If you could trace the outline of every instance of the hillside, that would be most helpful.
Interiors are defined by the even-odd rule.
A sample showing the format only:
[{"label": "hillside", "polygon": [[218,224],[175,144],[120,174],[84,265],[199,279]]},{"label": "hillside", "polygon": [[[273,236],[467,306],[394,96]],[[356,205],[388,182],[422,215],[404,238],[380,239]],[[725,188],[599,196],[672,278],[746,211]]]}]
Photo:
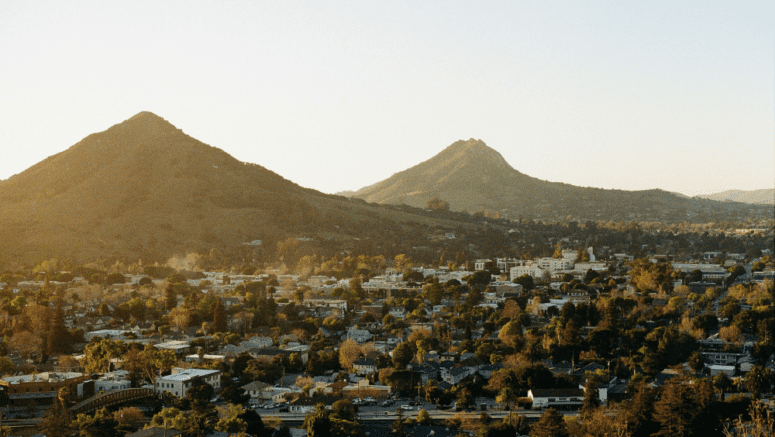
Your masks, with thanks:
[{"label": "hillside", "polygon": [[143,112],[102,132],[90,135],[71,147],[0,183],[0,261],[33,262],[50,257],[85,262],[101,259],[115,259],[151,262],[190,252],[207,253],[213,248],[232,249],[252,240],[260,240],[271,250],[279,239],[289,236],[312,236],[341,241],[400,231],[406,222],[436,224],[442,221],[365,204],[303,188],[258,165],[240,162],[223,151],[192,138],[165,120],[149,112]]},{"label": "hillside", "polygon": [[537,219],[609,220],[617,220],[711,222],[768,218],[772,216],[772,208],[758,206],[723,203],[702,199],[691,199],[660,190],[628,191],[581,187],[535,179],[512,168],[500,154],[480,140],[471,139],[454,143],[432,158],[370,186],[358,190],[353,196],[371,202],[409,205],[423,208],[427,201],[437,197],[449,203],[452,210],[473,212],[485,211],[512,218],[520,216]]},{"label": "hillside", "polygon": [[751,190],[747,191],[741,190],[729,190],[708,195],[701,195],[696,197],[718,201],[727,201],[751,204],[758,204],[775,205],[775,189],[762,189],[758,190]]}]

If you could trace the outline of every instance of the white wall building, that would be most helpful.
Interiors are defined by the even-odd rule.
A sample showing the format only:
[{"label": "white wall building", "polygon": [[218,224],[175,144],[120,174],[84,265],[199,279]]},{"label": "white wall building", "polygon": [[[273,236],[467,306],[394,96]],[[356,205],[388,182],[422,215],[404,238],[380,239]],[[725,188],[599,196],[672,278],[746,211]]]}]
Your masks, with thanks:
[{"label": "white wall building", "polygon": [[165,392],[169,392],[179,397],[185,397],[187,391],[193,384],[195,380],[200,379],[211,386],[216,390],[220,390],[220,379],[221,371],[217,370],[195,369],[177,369],[179,371],[170,375],[157,378],[155,382],[155,391],[159,397]]}]

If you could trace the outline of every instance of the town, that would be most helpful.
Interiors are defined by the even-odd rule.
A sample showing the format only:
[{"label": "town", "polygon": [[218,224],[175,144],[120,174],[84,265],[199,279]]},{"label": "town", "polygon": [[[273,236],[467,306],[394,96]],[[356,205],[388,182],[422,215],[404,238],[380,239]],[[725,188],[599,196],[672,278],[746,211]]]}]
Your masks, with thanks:
[{"label": "town", "polygon": [[566,250],[558,240],[551,256],[483,259],[422,264],[401,253],[390,260],[382,256],[301,257],[291,269],[283,263],[258,268],[248,264],[222,272],[166,265],[61,268],[53,259],[27,271],[7,272],[0,277],[4,357],[0,358],[3,429],[36,427],[48,435],[264,435],[411,435],[416,436],[501,435],[604,435],[611,430],[626,430],[631,435],[647,435],[660,430],[692,429],[692,435],[718,435],[741,414],[760,414],[772,406],[775,272],[771,247],[753,248],[745,253],[711,251],[680,259],[653,252],[642,258],[607,250],[599,257],[592,246]]}]

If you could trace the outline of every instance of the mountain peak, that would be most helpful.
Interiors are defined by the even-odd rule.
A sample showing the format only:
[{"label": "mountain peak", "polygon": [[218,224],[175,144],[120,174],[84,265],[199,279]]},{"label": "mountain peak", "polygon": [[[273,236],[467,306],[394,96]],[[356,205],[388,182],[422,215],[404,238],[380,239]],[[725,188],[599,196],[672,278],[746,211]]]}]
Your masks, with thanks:
[{"label": "mountain peak", "polygon": [[135,134],[154,135],[154,136],[180,132],[176,127],[163,118],[149,111],[142,111],[121,123],[114,126],[110,129],[118,129],[124,133]]},{"label": "mountain peak", "polygon": [[486,145],[484,141],[472,138],[468,140],[460,140],[450,145],[436,156],[459,161],[469,161],[480,162],[485,166],[492,166],[496,168],[510,168],[510,166],[500,153],[494,149]]}]

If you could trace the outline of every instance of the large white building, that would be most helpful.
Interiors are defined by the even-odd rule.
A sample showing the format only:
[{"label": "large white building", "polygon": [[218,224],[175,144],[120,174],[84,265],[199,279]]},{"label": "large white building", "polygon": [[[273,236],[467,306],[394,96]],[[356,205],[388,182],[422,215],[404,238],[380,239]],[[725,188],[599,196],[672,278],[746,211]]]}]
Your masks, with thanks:
[{"label": "large white building", "polygon": [[573,269],[574,263],[574,259],[545,257],[537,260],[537,265],[541,268],[545,270],[549,270],[553,272],[559,271],[563,271]]},{"label": "large white building", "polygon": [[676,270],[687,273],[697,270],[702,271],[702,280],[724,280],[730,273],[724,268],[714,264],[690,263],[683,263],[673,262],[671,264],[674,270]]},{"label": "large white building", "polygon": [[511,281],[524,275],[528,275],[535,278],[539,278],[543,276],[545,270],[540,267],[532,262],[533,261],[529,261],[522,265],[511,267],[509,272]]},{"label": "large white building", "polygon": [[179,371],[170,375],[157,378],[155,382],[155,390],[158,396],[162,396],[164,392],[169,392],[179,397],[185,397],[187,391],[193,384],[195,380],[199,379],[210,385],[216,390],[220,389],[220,379],[221,371],[217,370],[195,369],[178,369]]}]

